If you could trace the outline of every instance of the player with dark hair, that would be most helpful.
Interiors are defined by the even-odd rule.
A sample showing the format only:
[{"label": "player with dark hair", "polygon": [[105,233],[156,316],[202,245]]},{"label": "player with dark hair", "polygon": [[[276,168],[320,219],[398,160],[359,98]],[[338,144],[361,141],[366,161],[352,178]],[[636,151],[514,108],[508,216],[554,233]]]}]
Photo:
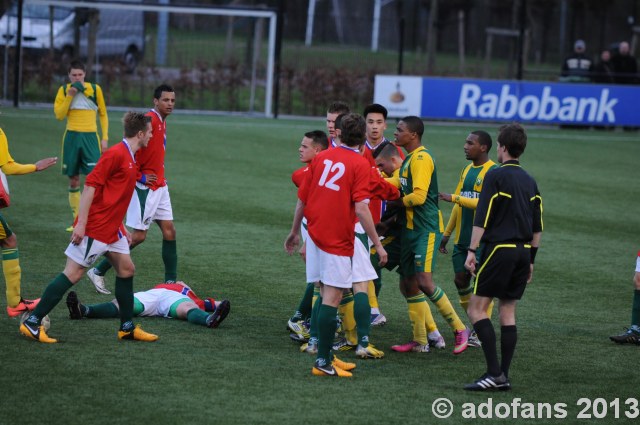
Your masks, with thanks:
[{"label": "player with dark hair", "polygon": [[[346,369],[353,369],[356,365],[338,361],[330,354],[336,325],[337,308],[342,298],[343,290],[353,287],[352,257],[354,253],[354,223],[357,216],[366,233],[378,251],[381,264],[385,264],[387,255],[379,240],[367,205],[370,194],[370,183],[371,173],[369,162],[361,156],[360,147],[364,142],[366,125],[363,118],[356,114],[348,114],[342,120],[341,140],[342,145],[334,149],[329,149],[317,155],[311,163],[309,172],[299,191],[299,197],[290,234],[285,241],[285,250],[291,255],[299,243],[300,226],[303,214],[308,219],[307,260],[307,281],[321,281],[321,297],[314,308],[312,321],[317,322],[319,336],[317,356],[312,372],[315,376],[333,376],[348,377],[353,375]],[[366,349],[369,341],[359,341],[361,347]],[[364,288],[354,288],[355,293],[366,291],[366,283]]]},{"label": "player with dark hair", "polygon": [[124,135],[122,142],[113,146],[105,152],[87,178],[80,202],[80,208],[71,237],[71,241],[65,252],[68,258],[63,272],[54,278],[45,289],[40,301],[32,313],[20,326],[20,332],[29,338],[44,343],[56,343],[57,340],[49,337],[41,323],[43,318],[57,305],[67,291],[80,280],[89,266],[101,255],[105,255],[116,270],[115,294],[119,304],[121,324],[118,334],[118,339],[129,339],[145,341],[154,341],[159,337],[144,331],[133,323],[133,277],[135,268],[130,256],[128,234],[122,223],[129,202],[135,187],[136,177],[135,152],[147,145],[152,134],[151,125],[151,118],[141,113],[129,112],[123,117]]},{"label": "player with dark hair", "polygon": [[[304,294],[296,310],[287,323],[287,329],[291,332],[290,337],[299,342],[304,342],[310,338],[310,329],[309,322],[314,301],[319,295],[320,290],[318,282],[307,282]],[[300,159],[305,165],[292,173],[292,181],[298,189],[304,180],[309,169],[309,164],[317,154],[328,148],[328,139],[325,132],[319,130],[316,130],[305,133],[298,150]],[[308,237],[307,230],[307,222],[304,216],[301,225],[302,241],[303,243],[299,251],[301,256],[305,258],[305,247],[304,243]]]},{"label": "player with dark hair", "polygon": [[341,101],[333,101],[327,109],[326,122],[327,130],[329,134],[329,148],[336,147],[335,140],[336,134],[335,129],[336,131],[335,123],[338,116],[342,114],[346,114],[350,112],[349,106],[345,103]]},{"label": "player with dark hair", "polygon": [[[21,272],[17,242],[17,237],[0,213],[0,247],[2,255],[2,268],[5,280],[6,288],[7,314],[11,317],[16,317],[23,313],[33,310],[39,301],[39,299],[33,300],[21,298]],[[9,152],[7,137],[0,127],[0,165],[1,173],[8,175],[22,175],[44,170],[56,164],[58,158],[54,157],[42,159],[33,164],[21,164],[14,161]],[[4,187],[4,191],[8,192],[8,187]]]},{"label": "player with dark hair", "polygon": [[[479,197],[487,171],[497,167],[496,163],[489,159],[488,154],[492,146],[491,136],[486,131],[478,130],[470,133],[465,140],[464,149],[466,159],[473,162],[462,170],[457,186],[452,194],[444,193],[439,193],[439,199],[454,203],[450,218],[442,238],[439,249],[444,254],[448,253],[446,246],[453,231],[456,230],[456,235],[452,258],[454,273],[454,282],[458,291],[461,305],[466,313],[473,289],[471,285],[471,273],[465,269],[465,263],[473,226],[473,220]],[[473,333],[469,339],[469,345],[478,346],[479,342]],[[487,314],[490,318],[493,304],[491,303]]]},{"label": "player with dark hair", "polygon": [[[420,289],[436,306],[449,325],[453,328],[455,337],[454,354],[460,354],[467,349],[469,331],[459,318],[445,293],[433,280],[436,257],[435,252],[439,246],[443,230],[442,216],[438,204],[438,184],[435,163],[430,153],[423,145],[421,140],[424,132],[424,125],[421,119],[415,116],[408,116],[401,119],[397,125],[395,135],[397,145],[406,149],[408,153],[400,169],[399,176],[388,180],[401,189],[402,197],[390,204],[401,206],[405,208],[406,213],[401,216],[403,225],[401,255],[401,269],[406,287],[404,293],[411,294],[410,290],[417,285]],[[425,296],[408,299],[409,315],[414,326],[421,326],[419,336],[414,328],[414,339],[408,343],[395,346],[394,350],[400,352],[415,351],[428,352],[428,340],[425,326],[427,305]]]},{"label": "player with dark hair", "polygon": [[633,280],[634,282],[634,291],[632,304],[631,325],[624,333],[618,335],[610,336],[610,340],[619,344],[630,343],[640,345],[640,250],[637,255],[636,262],[635,272]]},{"label": "player with dark hair", "polygon": [[[543,228],[542,217],[542,200],[535,180],[521,168],[519,159],[526,147],[527,137],[524,128],[517,123],[500,127],[497,140],[497,157],[500,167],[487,173],[477,207],[465,267],[476,275],[474,289],[467,312],[482,345],[487,367],[485,374],[464,388],[471,391],[498,390],[510,390],[509,370],[517,342],[516,307],[533,275],[534,262],[541,238]],[[495,331],[486,310],[493,299],[498,297],[501,329],[501,364],[498,360]],[[477,267],[477,250],[482,242],[483,246],[483,257]]]},{"label": "player with dark hair", "polygon": [[[66,129],[63,137],[62,158],[62,174],[69,176],[69,202],[73,215],[73,220],[77,217],[80,200],[80,174],[86,175],[90,173],[104,150],[108,148],[108,119],[105,101],[101,87],[94,83],[85,82],[85,65],[79,61],[72,61],[68,70],[69,83],[63,85],[58,89],[54,104],[54,116],[59,120],[67,119]],[[98,139],[96,115],[99,119],[101,128],[102,139]],[[72,231],[73,227],[69,227],[66,231]]]},{"label": "player with dark hair", "polygon": [[[153,99],[154,107],[146,115],[151,118],[153,135],[147,147],[139,151],[136,155],[136,161],[138,169],[136,188],[128,208],[127,214],[126,225],[133,229],[131,236],[131,249],[144,242],[152,222],[158,225],[162,234],[162,257],[165,268],[164,278],[165,282],[175,282],[177,278],[177,262],[176,231],[173,220],[173,214],[170,196],[165,173],[166,125],[166,119],[173,111],[175,104],[175,91],[170,85],[162,84],[154,90]],[[108,260],[103,260],[99,265],[89,271],[87,275],[99,293],[110,294],[104,283],[104,275],[110,267]]]},{"label": "player with dark hair", "polygon": [[[134,316],[160,317],[173,318],[187,321],[191,323],[216,329],[229,313],[231,303],[227,300],[218,301],[210,297],[201,300],[190,287],[184,281],[174,283],[161,283],[148,290],[134,293]],[[81,304],[75,291],[69,291],[66,302],[72,320],[78,320],[84,318],[115,318],[119,316],[119,307],[117,299],[105,303],[90,305]]]}]

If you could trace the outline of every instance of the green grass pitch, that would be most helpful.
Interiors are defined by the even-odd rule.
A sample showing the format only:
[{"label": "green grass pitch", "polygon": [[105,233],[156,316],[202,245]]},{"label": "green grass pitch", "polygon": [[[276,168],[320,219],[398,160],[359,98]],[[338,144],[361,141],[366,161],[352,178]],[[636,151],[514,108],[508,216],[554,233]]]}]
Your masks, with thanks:
[{"label": "green grass pitch", "polygon": [[[511,403],[516,398],[529,403],[565,403],[566,418],[533,420],[511,419],[508,423],[574,423],[586,405],[577,403],[580,398],[601,398],[608,403],[607,416],[598,423],[625,423],[626,398],[640,398],[637,368],[640,346],[616,346],[607,338],[629,324],[635,259],[640,223],[638,216],[640,139],[637,133],[598,131],[561,131],[529,126],[529,147],[522,158],[523,167],[536,178],[543,196],[545,229],[532,283],[518,309],[519,342],[512,368],[513,392],[471,395],[460,388],[484,372],[482,350],[470,349],[459,357],[451,354],[453,335],[434,309],[434,315],[448,343],[447,350],[425,354],[397,354],[388,347],[410,339],[410,324],[395,274],[386,272],[379,304],[390,323],[372,330],[372,342],[387,353],[382,361],[359,361],[353,380],[312,378],[312,357],[300,353],[285,331],[286,321],[297,304],[304,285],[304,263],[283,253],[283,242],[290,226],[296,195],[289,175],[298,167],[297,148],[303,132],[324,127],[324,119],[279,120],[175,114],[168,119],[167,170],[178,236],[179,276],[200,295],[231,299],[232,313],[217,331],[158,317],[136,319],[147,330],[161,335],[157,344],[117,342],[117,320],[69,321],[64,299],[51,314],[51,335],[61,342],[51,346],[28,341],[18,333],[18,322],[4,315],[0,321],[0,424],[21,423],[153,424],[346,423],[462,423],[464,403]],[[39,297],[45,285],[63,269],[71,215],[67,201],[67,180],[57,167],[41,173],[9,177],[13,206],[1,212],[18,236],[24,297]],[[64,124],[56,121],[51,110],[3,110],[0,125],[8,135],[11,155],[21,164],[59,154]],[[465,160],[462,148],[465,137],[477,124],[427,124],[424,142],[435,156],[441,192],[453,190]],[[131,253],[136,266],[135,290],[143,290],[161,281],[160,232],[153,227],[146,242]],[[435,277],[459,311],[449,256],[440,255]],[[75,287],[82,301],[90,303],[109,301],[111,296],[97,295],[86,278]],[[451,418],[438,420],[432,413],[432,402],[439,397],[449,398],[455,407]],[[111,145],[120,138],[122,112],[110,112]],[[614,399],[620,399],[619,419],[615,420]],[[495,419],[466,420],[467,423],[493,423]],[[451,206],[442,203],[443,214],[447,220]],[[494,138],[498,125],[487,127]],[[344,360],[354,360],[354,354],[342,354]],[[386,136],[392,137],[392,119]],[[113,273],[107,283],[113,289]]]}]

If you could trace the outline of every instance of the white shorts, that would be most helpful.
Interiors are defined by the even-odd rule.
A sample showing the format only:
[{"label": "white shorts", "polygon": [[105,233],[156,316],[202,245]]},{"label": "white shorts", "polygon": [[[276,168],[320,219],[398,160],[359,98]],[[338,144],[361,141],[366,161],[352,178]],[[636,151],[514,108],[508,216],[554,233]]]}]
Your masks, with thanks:
[{"label": "white shorts", "polygon": [[317,247],[311,237],[308,237],[306,241],[306,266],[307,282],[321,282],[327,285],[340,288],[352,288],[352,272],[351,257],[334,255],[326,252]]},{"label": "white shorts", "polygon": [[352,276],[353,282],[364,282],[376,279],[378,276],[372,264],[371,265],[370,252],[371,242],[367,236],[362,225],[358,222],[355,226],[356,237],[354,243],[354,254],[352,264]]},{"label": "white shorts", "polygon": [[65,251],[66,256],[78,264],[86,268],[90,267],[98,258],[108,252],[113,252],[123,254],[130,254],[129,244],[125,236],[121,237],[118,241],[112,244],[106,244],[97,240],[93,239],[91,245],[89,246],[89,237],[85,236],[79,245],[70,244]]},{"label": "white shorts", "polygon": [[308,239],[307,220],[304,216],[302,219],[301,226],[301,238],[303,243]]},{"label": "white shorts", "polygon": [[151,190],[146,186],[138,182],[129,205],[126,218],[126,225],[131,228],[138,230],[148,230],[152,222],[158,220],[163,220],[172,221],[173,219],[171,203],[168,188],[166,185],[155,190]]},{"label": "white shorts", "polygon": [[640,256],[638,256],[636,262],[636,267],[635,271],[637,272],[640,272]]},{"label": "white shorts", "polygon": [[144,311],[138,316],[149,316],[170,317],[170,308],[175,302],[183,299],[187,301],[193,301],[188,297],[179,292],[160,288],[157,288],[141,292],[134,293],[134,297],[144,306]]}]

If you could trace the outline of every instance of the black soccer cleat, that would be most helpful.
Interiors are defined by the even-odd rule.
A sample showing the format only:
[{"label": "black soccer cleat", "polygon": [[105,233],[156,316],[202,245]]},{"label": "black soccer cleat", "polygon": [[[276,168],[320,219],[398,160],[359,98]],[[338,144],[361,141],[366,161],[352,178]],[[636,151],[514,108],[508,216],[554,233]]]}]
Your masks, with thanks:
[{"label": "black soccer cleat", "polygon": [[223,300],[214,311],[214,312],[207,317],[206,322],[207,326],[211,328],[217,328],[224,319],[226,318],[230,311],[230,302],[227,300]]},{"label": "black soccer cleat", "polygon": [[500,376],[496,377],[486,374],[479,378],[474,383],[468,384],[464,386],[464,390],[473,391],[506,391],[511,389],[511,385],[507,377],[502,373]]},{"label": "black soccer cleat", "polygon": [[633,326],[630,328],[625,328],[627,331],[619,335],[609,336],[610,340],[619,344],[624,344],[626,343],[640,345],[640,331],[637,326]]},{"label": "black soccer cleat", "polygon": [[69,316],[71,320],[79,320],[83,318],[83,310],[80,303],[76,291],[70,291],[67,296],[66,301],[67,306],[69,311]]}]

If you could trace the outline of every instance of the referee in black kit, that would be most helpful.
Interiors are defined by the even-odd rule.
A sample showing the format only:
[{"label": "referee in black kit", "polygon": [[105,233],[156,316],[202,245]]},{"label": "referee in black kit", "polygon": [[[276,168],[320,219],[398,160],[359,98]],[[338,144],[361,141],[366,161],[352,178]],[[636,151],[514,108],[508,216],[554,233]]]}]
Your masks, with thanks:
[{"label": "referee in black kit", "polygon": [[[497,142],[497,159],[501,166],[487,173],[476,211],[473,230],[465,267],[476,275],[474,291],[468,307],[468,315],[482,344],[488,371],[473,383],[464,386],[465,391],[510,390],[509,369],[517,341],[517,332],[515,316],[517,302],[522,296],[532,277],[534,261],[539,245],[543,228],[542,219],[542,201],[535,180],[520,167],[519,158],[526,148],[527,138],[524,128],[517,123],[500,127]],[[498,298],[501,327],[501,364],[498,359],[496,344],[496,333],[486,311],[493,298]],[[476,251],[482,241],[482,262],[476,270]]]}]

